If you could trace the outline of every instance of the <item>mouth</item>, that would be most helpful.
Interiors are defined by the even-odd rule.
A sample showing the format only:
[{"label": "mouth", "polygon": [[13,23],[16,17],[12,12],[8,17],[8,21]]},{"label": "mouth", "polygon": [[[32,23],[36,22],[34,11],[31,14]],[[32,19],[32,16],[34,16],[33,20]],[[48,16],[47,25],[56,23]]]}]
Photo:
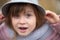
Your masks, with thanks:
[{"label": "mouth", "polygon": [[19,27],[19,29],[24,30],[28,29],[28,27]]},{"label": "mouth", "polygon": [[22,31],[22,33],[27,32],[25,31],[29,28],[27,27],[19,27],[21,33]]}]

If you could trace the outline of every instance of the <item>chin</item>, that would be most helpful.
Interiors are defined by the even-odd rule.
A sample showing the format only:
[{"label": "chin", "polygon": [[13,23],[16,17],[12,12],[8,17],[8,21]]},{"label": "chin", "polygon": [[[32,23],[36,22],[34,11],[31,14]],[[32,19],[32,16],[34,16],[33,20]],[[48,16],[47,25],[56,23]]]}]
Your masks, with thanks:
[{"label": "chin", "polygon": [[20,36],[27,36],[31,33],[19,33]]}]

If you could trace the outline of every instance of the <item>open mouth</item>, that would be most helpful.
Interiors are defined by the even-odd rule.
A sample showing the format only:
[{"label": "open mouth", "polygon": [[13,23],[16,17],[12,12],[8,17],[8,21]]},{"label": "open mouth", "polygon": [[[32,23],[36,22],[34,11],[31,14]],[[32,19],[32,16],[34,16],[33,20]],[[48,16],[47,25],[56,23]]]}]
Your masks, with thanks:
[{"label": "open mouth", "polygon": [[19,27],[20,31],[20,32],[25,33],[27,31],[28,27]]},{"label": "open mouth", "polygon": [[24,30],[29,29],[26,27],[19,27],[19,29]]}]

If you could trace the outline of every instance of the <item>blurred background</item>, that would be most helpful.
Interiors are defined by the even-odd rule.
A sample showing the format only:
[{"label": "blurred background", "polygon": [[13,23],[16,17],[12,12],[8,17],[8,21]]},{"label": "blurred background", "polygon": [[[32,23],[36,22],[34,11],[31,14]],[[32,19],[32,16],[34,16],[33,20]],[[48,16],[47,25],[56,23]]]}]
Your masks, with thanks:
[{"label": "blurred background", "polygon": [[[58,14],[60,14],[60,0],[38,0],[39,4],[41,4],[46,10],[50,10],[56,12]],[[5,2],[10,1],[8,0],[0,0],[0,9],[1,7]]]}]

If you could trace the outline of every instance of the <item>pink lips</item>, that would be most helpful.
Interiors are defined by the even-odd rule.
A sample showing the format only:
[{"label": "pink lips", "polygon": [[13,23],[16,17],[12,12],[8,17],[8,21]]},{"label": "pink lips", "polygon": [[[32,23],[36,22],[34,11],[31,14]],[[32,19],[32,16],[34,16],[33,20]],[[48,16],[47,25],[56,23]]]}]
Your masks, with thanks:
[{"label": "pink lips", "polygon": [[22,31],[22,33],[27,32],[25,31],[29,28],[27,27],[19,27],[21,33]]}]

